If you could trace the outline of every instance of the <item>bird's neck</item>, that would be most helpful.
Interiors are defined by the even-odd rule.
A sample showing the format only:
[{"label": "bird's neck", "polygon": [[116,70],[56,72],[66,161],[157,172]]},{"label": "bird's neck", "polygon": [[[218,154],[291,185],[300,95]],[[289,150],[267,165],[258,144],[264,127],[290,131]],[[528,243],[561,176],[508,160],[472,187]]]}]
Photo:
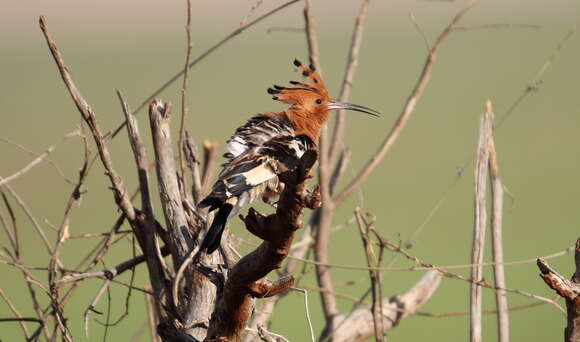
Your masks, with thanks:
[{"label": "bird's neck", "polygon": [[305,135],[309,137],[316,145],[319,137],[322,125],[327,121],[328,117],[328,112],[314,113],[308,113],[304,111],[296,109],[291,108],[284,112],[292,124],[294,128],[296,136]]}]

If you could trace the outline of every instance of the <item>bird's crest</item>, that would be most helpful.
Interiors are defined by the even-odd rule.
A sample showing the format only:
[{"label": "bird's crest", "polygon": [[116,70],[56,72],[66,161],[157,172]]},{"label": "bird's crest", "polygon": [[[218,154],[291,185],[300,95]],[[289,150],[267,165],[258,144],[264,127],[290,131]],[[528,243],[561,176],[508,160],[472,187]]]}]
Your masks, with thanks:
[{"label": "bird's crest", "polygon": [[286,86],[274,85],[273,88],[268,88],[267,92],[272,95],[274,100],[293,105],[301,105],[306,101],[315,98],[320,98],[320,100],[326,102],[330,100],[329,94],[319,73],[312,64],[308,68],[295,58],[294,64],[305,78],[305,82],[290,81],[291,86]]}]

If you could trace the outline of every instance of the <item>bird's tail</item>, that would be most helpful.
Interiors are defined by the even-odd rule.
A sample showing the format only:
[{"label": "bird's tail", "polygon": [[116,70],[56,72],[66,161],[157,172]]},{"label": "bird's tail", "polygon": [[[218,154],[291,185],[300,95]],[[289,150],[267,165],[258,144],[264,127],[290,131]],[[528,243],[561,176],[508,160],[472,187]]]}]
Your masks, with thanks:
[{"label": "bird's tail", "polygon": [[209,254],[213,253],[220,245],[221,238],[228,218],[233,208],[231,204],[227,203],[223,203],[219,208],[219,209],[213,220],[213,221],[204,238],[200,247],[201,251],[206,250],[208,255]]}]

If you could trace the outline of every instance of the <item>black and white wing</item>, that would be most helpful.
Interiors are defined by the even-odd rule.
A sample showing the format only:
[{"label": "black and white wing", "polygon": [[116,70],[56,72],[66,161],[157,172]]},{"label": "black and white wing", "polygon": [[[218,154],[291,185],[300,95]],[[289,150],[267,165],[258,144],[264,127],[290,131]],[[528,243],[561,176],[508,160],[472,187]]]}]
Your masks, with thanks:
[{"label": "black and white wing", "polygon": [[[247,124],[236,131],[244,134],[235,134],[228,142],[228,151],[225,156],[231,159],[223,165],[223,169],[210,194],[201,204],[215,209],[224,203],[229,203],[234,207],[230,215],[231,218],[242,208],[261,195],[268,188],[276,189],[278,181],[277,175],[286,171],[294,169],[305,151],[312,147],[312,142],[305,136],[294,137],[294,128],[280,120],[284,127],[274,120],[263,120],[261,117],[254,134],[250,134]],[[265,132],[263,127],[271,127],[271,131]]]},{"label": "black and white wing", "polygon": [[278,188],[278,179],[277,175],[295,168],[305,151],[313,147],[313,142],[306,136],[295,137],[292,125],[283,115],[260,115],[251,119],[243,126],[237,129],[235,134],[228,141],[227,152],[224,156],[229,159],[224,165],[218,179],[215,183],[211,192],[200,204],[201,208],[210,206],[210,210],[219,209],[202,245],[210,253],[218,247],[227,219],[236,215],[240,210],[257,198],[263,195],[266,190]]}]

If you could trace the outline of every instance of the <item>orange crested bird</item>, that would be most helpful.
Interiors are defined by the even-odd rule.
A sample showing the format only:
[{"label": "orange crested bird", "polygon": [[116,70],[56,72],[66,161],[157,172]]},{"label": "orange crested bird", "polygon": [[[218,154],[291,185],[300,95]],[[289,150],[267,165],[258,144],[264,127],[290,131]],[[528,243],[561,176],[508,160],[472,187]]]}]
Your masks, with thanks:
[{"label": "orange crested bird", "polygon": [[238,128],[227,142],[227,151],[224,155],[227,160],[210,194],[199,203],[199,207],[209,207],[210,211],[219,209],[201,245],[201,250],[213,253],[219,246],[227,219],[234,216],[245,206],[261,195],[266,202],[274,194],[279,194],[282,188],[277,175],[295,168],[304,152],[315,147],[323,124],[329,119],[329,110],[340,109],[353,110],[378,116],[379,112],[366,107],[349,103],[334,101],[330,96],[319,74],[312,66],[306,67],[296,59],[293,64],[302,72],[306,82],[291,81],[292,86],[286,87],[275,85],[266,91],[275,99],[291,106],[286,111],[257,114],[242,126]]}]

